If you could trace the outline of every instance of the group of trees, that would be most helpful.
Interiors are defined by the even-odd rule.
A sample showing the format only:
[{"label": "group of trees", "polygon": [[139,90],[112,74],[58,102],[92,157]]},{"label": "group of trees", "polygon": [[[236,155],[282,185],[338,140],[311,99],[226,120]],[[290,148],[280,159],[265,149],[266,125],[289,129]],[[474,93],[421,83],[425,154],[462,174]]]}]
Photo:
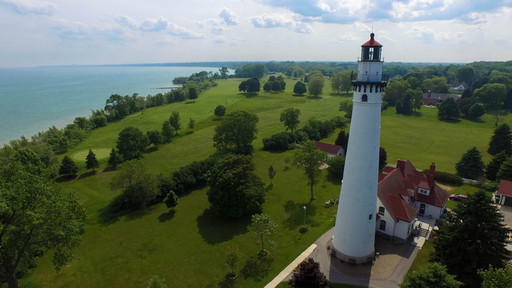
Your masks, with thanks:
[{"label": "group of trees", "polygon": [[459,101],[447,99],[439,105],[439,120],[456,120],[462,115],[468,119],[476,120],[487,111],[497,113],[498,109],[512,109],[512,73],[508,66],[501,63],[472,63],[463,66],[451,65],[428,66],[422,69],[410,71],[405,75],[394,77],[386,88],[384,94],[384,100],[390,105],[396,107],[397,113],[410,114],[414,108],[419,109],[422,102],[422,93],[449,93],[449,82],[453,85],[463,84],[466,88]]},{"label": "group of trees", "polygon": [[[63,157],[59,170],[59,175],[61,175],[67,177],[75,177],[78,171],[78,167],[74,161],[68,156],[67,155]],[[99,167],[99,163],[94,153],[90,148],[89,151],[86,157],[85,161],[86,165],[86,169],[92,169],[92,172],[95,173],[94,169]]]},{"label": "group of trees", "polygon": [[273,75],[269,77],[268,81],[264,84],[263,89],[264,91],[268,92],[272,91],[277,92],[284,91],[286,87],[286,83],[284,77],[281,75],[275,76]]},{"label": "group of trees", "polygon": [[256,93],[260,91],[260,83],[258,78],[251,78],[247,80],[241,82],[238,89],[239,89],[239,91],[250,93]]},{"label": "group of trees", "polygon": [[481,153],[474,147],[463,154],[462,158],[456,165],[457,174],[464,178],[475,179],[479,179],[485,175],[486,179],[493,181],[503,179],[508,180],[512,180],[512,132],[510,127],[506,124],[503,124],[496,128],[492,137],[491,138],[487,152],[495,157],[486,165],[483,163]]}]

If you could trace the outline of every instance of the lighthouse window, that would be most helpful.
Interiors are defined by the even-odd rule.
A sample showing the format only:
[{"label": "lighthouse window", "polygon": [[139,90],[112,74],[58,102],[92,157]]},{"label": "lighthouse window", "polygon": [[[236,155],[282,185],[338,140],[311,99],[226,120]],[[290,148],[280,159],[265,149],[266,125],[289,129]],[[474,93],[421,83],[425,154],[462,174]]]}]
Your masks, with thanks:
[{"label": "lighthouse window", "polygon": [[368,97],[367,94],[363,94],[362,97],[361,101],[363,102],[367,102],[368,101]]},{"label": "lighthouse window", "polygon": [[369,214],[369,220],[372,220],[373,214]]},{"label": "lighthouse window", "polygon": [[373,85],[370,85],[370,93],[372,93],[373,87]]},{"label": "lighthouse window", "polygon": [[367,87],[366,86],[365,84],[364,87],[364,91],[362,92],[366,92]]}]

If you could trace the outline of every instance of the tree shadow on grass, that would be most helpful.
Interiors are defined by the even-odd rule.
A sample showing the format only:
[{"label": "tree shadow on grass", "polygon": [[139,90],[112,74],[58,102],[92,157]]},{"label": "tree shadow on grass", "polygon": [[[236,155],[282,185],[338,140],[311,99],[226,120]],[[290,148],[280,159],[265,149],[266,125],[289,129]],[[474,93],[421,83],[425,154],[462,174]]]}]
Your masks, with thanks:
[{"label": "tree shadow on grass", "polygon": [[82,174],[77,178],[82,179],[96,175],[96,171],[92,172],[94,171],[89,171],[87,172]]},{"label": "tree shadow on grass", "polygon": [[160,223],[161,222],[165,222],[172,219],[174,216],[176,212],[173,208],[166,213],[162,213],[158,218]]},{"label": "tree shadow on grass", "polygon": [[99,210],[99,214],[98,218],[101,225],[107,226],[113,224],[118,221],[120,217],[124,217],[128,220],[133,220],[138,219],[149,214],[151,209],[151,207],[142,208],[137,210],[132,211],[128,210],[123,210],[117,211],[111,207],[110,203],[109,205]]},{"label": "tree shadow on grass", "polygon": [[245,264],[241,271],[242,275],[243,275],[244,279],[252,278],[256,281],[260,281],[266,277],[274,260],[269,254],[268,256],[264,257],[260,257],[254,256],[248,259]]},{"label": "tree shadow on grass", "polygon": [[308,99],[315,100],[319,100],[323,98],[320,96],[307,96]]},{"label": "tree shadow on grass", "polygon": [[218,215],[210,208],[207,208],[197,219],[197,224],[200,233],[203,238],[207,243],[211,244],[215,244],[227,241],[231,239],[236,235],[242,234],[248,231],[247,227],[250,222],[250,218],[246,217],[238,219],[234,219],[224,218]]},{"label": "tree shadow on grass", "polygon": [[[313,218],[316,214],[316,207],[310,203],[300,203],[289,200],[284,205],[285,212],[289,214],[288,218],[283,222],[286,227],[291,230],[296,229],[304,224],[305,215],[304,210],[306,210],[306,225],[314,226],[318,226],[320,224]],[[305,205],[306,209],[303,209]]]},{"label": "tree shadow on grass", "polygon": [[77,176],[75,175],[73,176],[60,176],[54,180],[57,181],[55,182],[60,183],[65,182],[77,179]]}]

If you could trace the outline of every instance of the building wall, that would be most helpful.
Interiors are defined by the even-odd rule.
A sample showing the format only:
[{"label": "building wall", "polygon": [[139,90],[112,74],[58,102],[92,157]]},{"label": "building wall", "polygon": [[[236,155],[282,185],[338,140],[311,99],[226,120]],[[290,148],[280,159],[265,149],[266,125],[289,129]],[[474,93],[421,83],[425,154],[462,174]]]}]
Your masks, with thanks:
[{"label": "building wall", "polygon": [[[423,216],[426,217],[431,217],[435,219],[439,219],[445,209],[445,207],[438,207],[433,205],[429,205],[429,204],[423,203],[424,204],[425,204],[425,211]],[[414,203],[414,207],[419,210],[420,210],[420,206],[422,203],[422,202],[417,201],[415,202]]]}]

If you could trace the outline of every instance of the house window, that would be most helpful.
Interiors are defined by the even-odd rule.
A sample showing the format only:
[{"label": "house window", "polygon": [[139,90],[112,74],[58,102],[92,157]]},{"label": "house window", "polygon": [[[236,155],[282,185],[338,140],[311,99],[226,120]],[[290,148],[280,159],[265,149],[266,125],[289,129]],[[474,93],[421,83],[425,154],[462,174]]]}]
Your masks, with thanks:
[{"label": "house window", "polygon": [[369,220],[372,220],[373,214],[369,214]]},{"label": "house window", "polygon": [[378,214],[383,216],[385,212],[385,208],[381,206],[379,208]]},{"label": "house window", "polygon": [[379,229],[385,231],[386,229],[386,222],[385,220],[381,220],[380,222],[380,226]]},{"label": "house window", "polygon": [[368,101],[368,97],[367,94],[363,94],[362,97],[361,101],[363,102],[367,102]]}]

